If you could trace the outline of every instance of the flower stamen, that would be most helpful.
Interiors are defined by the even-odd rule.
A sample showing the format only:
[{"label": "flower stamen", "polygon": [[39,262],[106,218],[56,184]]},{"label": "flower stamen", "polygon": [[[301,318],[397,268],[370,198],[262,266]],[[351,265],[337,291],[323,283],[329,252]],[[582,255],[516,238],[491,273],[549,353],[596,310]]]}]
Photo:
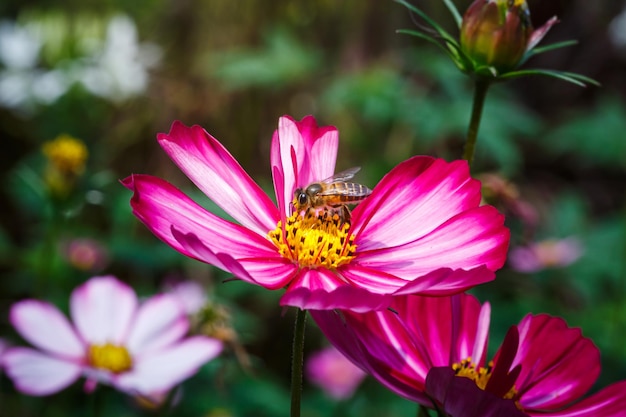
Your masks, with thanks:
[{"label": "flower stamen", "polygon": [[325,210],[317,212],[307,209],[303,214],[296,212],[286,219],[286,225],[283,232],[282,221],[278,222],[276,229],[269,232],[268,236],[275,245],[282,256],[293,261],[302,267],[335,269],[342,265],[349,263],[356,253],[355,236],[350,233],[350,224],[342,220],[338,213],[332,210]]},{"label": "flower stamen", "polygon": [[119,373],[124,372],[132,368],[132,359],[128,351],[125,347],[108,343],[101,345],[93,345],[89,346],[88,355],[89,362],[93,367],[110,371],[114,373]]},{"label": "flower stamen", "polygon": [[[455,372],[456,376],[469,378],[469,379],[473,380],[480,389],[485,390],[486,387],[489,380],[492,375],[493,367],[493,361],[488,362],[487,367],[478,367],[472,362],[472,358],[468,357],[460,362],[452,364],[452,368]],[[516,397],[517,391],[514,386],[502,397],[505,399],[512,399]]]}]

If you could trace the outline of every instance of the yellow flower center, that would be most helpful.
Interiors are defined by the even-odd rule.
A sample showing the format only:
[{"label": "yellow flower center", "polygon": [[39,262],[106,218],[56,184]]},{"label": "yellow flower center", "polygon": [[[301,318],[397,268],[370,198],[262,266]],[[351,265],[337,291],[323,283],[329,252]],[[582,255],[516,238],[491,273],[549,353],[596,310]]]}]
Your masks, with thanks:
[{"label": "yellow flower center", "polygon": [[[493,361],[490,361],[486,367],[477,367],[472,361],[471,356],[459,362],[452,365],[452,368],[455,372],[456,376],[465,377],[473,380],[480,389],[484,390],[492,374],[493,366]],[[505,399],[512,399],[517,395],[517,390],[513,387],[502,397]]]},{"label": "yellow flower center", "polygon": [[124,372],[132,368],[132,359],[129,353],[125,347],[107,343],[103,345],[90,345],[88,352],[88,356],[89,362],[93,367],[110,371],[114,373],[119,373]]},{"label": "yellow flower center", "polygon": [[54,168],[63,173],[70,175],[80,175],[84,170],[85,164],[88,156],[88,152],[87,148],[83,142],[68,135],[64,134],[59,136],[53,140],[44,144],[42,148],[43,153],[48,159]]},{"label": "yellow flower center", "polygon": [[267,234],[282,256],[293,261],[302,267],[335,269],[342,265],[349,263],[355,256],[356,248],[354,241],[355,237],[350,232],[350,224],[342,220],[336,212],[329,210],[324,210],[318,213],[313,210],[306,210],[304,214],[297,212],[286,219],[286,224],[284,228],[280,220],[276,228]]}]

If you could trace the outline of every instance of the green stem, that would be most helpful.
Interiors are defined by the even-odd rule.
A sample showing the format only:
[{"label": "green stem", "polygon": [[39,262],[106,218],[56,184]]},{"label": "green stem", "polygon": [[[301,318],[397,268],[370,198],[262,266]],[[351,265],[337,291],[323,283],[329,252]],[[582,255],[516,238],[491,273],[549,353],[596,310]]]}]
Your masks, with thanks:
[{"label": "green stem", "polygon": [[417,417],[428,417],[430,416],[426,408],[426,407],[423,406],[418,404],[418,408]]},{"label": "green stem", "polygon": [[300,417],[301,407],[303,364],[303,356],[305,333],[306,310],[297,309],[297,312],[294,333],[292,356],[291,392],[291,417]]},{"label": "green stem", "polygon": [[472,166],[475,151],[475,147],[483,110],[488,89],[490,85],[490,81],[483,79],[477,79],[475,85],[472,112],[469,126],[468,127],[467,136],[463,155],[463,159],[467,160],[470,167]]}]

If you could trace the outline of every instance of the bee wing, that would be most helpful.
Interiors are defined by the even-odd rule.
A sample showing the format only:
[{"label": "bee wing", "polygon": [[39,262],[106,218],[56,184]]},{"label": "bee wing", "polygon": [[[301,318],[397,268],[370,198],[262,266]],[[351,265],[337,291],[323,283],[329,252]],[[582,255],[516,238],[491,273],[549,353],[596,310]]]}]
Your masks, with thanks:
[{"label": "bee wing", "polygon": [[360,167],[353,167],[335,174],[332,176],[319,182],[326,184],[337,182],[346,182],[354,177],[356,173],[360,170]]},{"label": "bee wing", "polygon": [[339,196],[356,197],[363,198],[371,194],[372,191],[364,185],[356,183],[346,182],[342,182],[342,186],[334,187],[325,189],[321,191],[316,195],[321,196]]}]

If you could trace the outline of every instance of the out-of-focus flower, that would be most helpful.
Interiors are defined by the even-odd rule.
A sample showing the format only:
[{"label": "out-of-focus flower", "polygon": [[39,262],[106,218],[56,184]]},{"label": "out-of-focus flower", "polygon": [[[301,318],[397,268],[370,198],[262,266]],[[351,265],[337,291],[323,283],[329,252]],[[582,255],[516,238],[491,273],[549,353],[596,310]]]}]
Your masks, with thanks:
[{"label": "out-of-focus flower", "polygon": [[[120,102],[142,93],[147,88],[150,70],[159,64],[161,53],[160,47],[151,43],[139,42],[136,25],[130,17],[123,15],[104,17],[78,13],[71,16],[62,13],[45,12],[28,14],[19,20],[23,23],[0,22],[0,63],[4,68],[0,69],[0,105],[24,112],[32,112],[39,105],[48,105],[53,103],[67,92],[73,85],[80,83],[92,94],[114,102]],[[68,49],[75,55],[67,57]]]},{"label": "out-of-focus flower", "polygon": [[626,51],[626,6],[622,11],[622,12],[613,18],[609,26],[608,30],[608,34],[613,44],[624,52]]},{"label": "out-of-focus flower", "polygon": [[[399,32],[412,35],[438,45],[451,59],[459,69],[469,75],[488,82],[498,79],[509,79],[529,75],[544,75],[564,80],[582,86],[589,84],[599,85],[596,81],[578,74],[560,71],[536,69],[518,70],[518,68],[532,56],[540,53],[575,44],[572,40],[535,48],[553,25],[559,21],[554,16],[538,29],[533,30],[526,0],[474,0],[462,18],[452,1],[445,1],[459,28],[460,36],[458,40],[446,31],[420,9],[404,0],[395,0],[423,19],[428,28],[420,30],[400,30]],[[433,29],[436,35],[432,34]]]},{"label": "out-of-focus flower", "polygon": [[222,348],[221,341],[201,336],[184,338],[190,323],[177,300],[168,294],[153,296],[140,305],[133,289],[111,276],[93,278],[74,290],[70,300],[70,312],[73,324],[52,304],[36,300],[27,300],[16,303],[11,309],[10,321],[22,337],[40,350],[20,346],[9,348],[4,357],[6,372],[18,390],[30,395],[48,395],[62,390],[82,376],[87,377],[86,390],[92,390],[97,383],[109,384],[128,394],[148,396],[167,391],[196,372],[199,367],[219,354]]},{"label": "out-of-focus flower", "polygon": [[485,173],[476,177],[481,181],[483,197],[485,202],[497,206],[495,207],[503,206],[505,213],[508,211],[513,215],[519,217],[527,226],[532,227],[536,226],[539,220],[539,214],[533,205],[521,197],[520,192],[517,186],[506,178],[501,175],[494,173]]},{"label": "out-of-focus flower", "polygon": [[66,134],[61,134],[53,140],[45,143],[42,147],[42,151],[54,169],[66,175],[77,176],[83,173],[88,156],[88,150],[84,143],[78,139]]},{"label": "out-of-focus flower", "polygon": [[567,266],[577,261],[581,256],[583,252],[583,247],[581,243],[577,238],[571,237],[563,239],[552,239],[536,242],[524,247],[516,247],[511,250],[509,256],[509,262],[512,268],[520,272],[530,273],[551,268],[559,268]]},{"label": "out-of-focus flower", "polygon": [[386,308],[393,295],[404,294],[446,295],[460,292],[475,285],[492,280],[504,261],[509,239],[509,230],[503,226],[503,216],[490,206],[480,206],[480,183],[470,177],[467,161],[448,162],[425,156],[414,157],[400,164],[384,177],[365,200],[353,210],[351,222],[343,222],[327,208],[319,214],[293,210],[292,198],[296,189],[329,177],[334,173],[338,144],[338,132],[334,127],[318,127],[313,117],[308,116],[298,123],[289,117],[282,117],[272,140],[271,163],[278,208],[220,143],[199,126],[187,127],[178,122],[174,123],[169,134],[158,134],[158,142],[170,157],[200,189],[239,224],[221,218],[207,211],[165,180],[145,175],[131,175],[122,183],[134,192],[131,202],[134,214],[157,236],[182,254],[219,267],[240,279],[270,289],[287,289],[279,303],[304,309],[346,309],[364,311]]},{"label": "out-of-focus flower", "polygon": [[[519,410],[529,416],[607,417],[620,415],[626,406],[626,397],[622,394],[626,386],[626,381],[614,384],[575,404],[593,385],[600,372],[599,351],[590,340],[582,336],[580,329],[568,327],[563,319],[542,314],[525,316],[518,325],[512,326],[492,362],[486,360],[490,307],[488,303],[482,305],[471,295],[462,294],[449,297],[427,297],[405,296],[395,298],[390,310],[357,314],[350,312],[312,311],[312,316],[332,344],[354,363],[397,394],[431,408],[433,399],[449,413],[461,410],[461,414],[450,414],[454,417],[477,416],[475,408],[484,402],[489,403],[485,398],[498,398],[497,402],[484,409],[486,415],[508,416],[513,414],[490,414],[502,409]],[[455,378],[466,378],[474,383],[469,384],[450,379],[450,369]],[[503,404],[502,400],[508,400],[510,405]]]},{"label": "out-of-focus flower", "polygon": [[350,398],[363,379],[367,374],[351,362],[334,347],[328,347],[311,355],[308,359],[306,365],[306,370],[308,378],[311,382],[319,387],[331,397],[337,400]]},{"label": "out-of-focus flower", "polygon": [[164,290],[178,299],[188,315],[192,316],[200,312],[207,303],[208,299],[205,288],[198,282],[190,280],[186,280],[182,281],[175,281],[166,283]]},{"label": "out-of-focus flower", "polygon": [[102,270],[108,264],[108,254],[106,248],[97,240],[89,238],[77,238],[68,241],[63,245],[62,254],[65,259],[75,268],[83,271],[94,272]]},{"label": "out-of-focus flower", "polygon": [[42,150],[48,161],[44,178],[46,184],[51,193],[56,196],[66,196],[73,188],[77,180],[84,172],[86,163],[88,156],[88,150],[85,144],[80,140],[63,133],[53,140],[43,144]]}]

